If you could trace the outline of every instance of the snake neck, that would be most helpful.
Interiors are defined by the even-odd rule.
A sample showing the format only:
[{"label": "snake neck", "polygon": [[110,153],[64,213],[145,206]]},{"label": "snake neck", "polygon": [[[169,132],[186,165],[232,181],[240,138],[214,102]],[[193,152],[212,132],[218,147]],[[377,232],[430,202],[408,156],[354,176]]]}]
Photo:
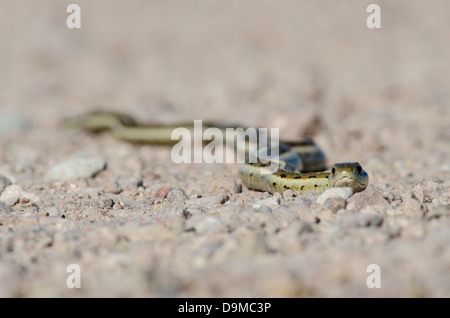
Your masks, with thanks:
[{"label": "snake neck", "polygon": [[271,193],[277,192],[282,193],[287,190],[291,190],[294,192],[299,192],[303,194],[310,193],[321,193],[332,187],[329,177],[330,171],[306,173],[298,173],[281,170],[273,174],[261,174],[261,170],[260,167],[252,166],[247,164],[241,166],[239,174],[244,183],[251,186],[252,189],[263,191],[267,191]]}]

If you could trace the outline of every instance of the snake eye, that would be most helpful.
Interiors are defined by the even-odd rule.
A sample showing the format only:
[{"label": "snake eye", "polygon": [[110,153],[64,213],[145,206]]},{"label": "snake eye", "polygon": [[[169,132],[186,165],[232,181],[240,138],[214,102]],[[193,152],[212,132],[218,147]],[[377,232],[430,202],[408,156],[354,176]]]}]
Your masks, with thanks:
[{"label": "snake eye", "polygon": [[361,175],[363,171],[361,166],[358,164],[356,167],[357,172],[360,176]]},{"label": "snake eye", "polygon": [[336,172],[336,170],[334,166],[331,170],[331,173],[334,175]]}]

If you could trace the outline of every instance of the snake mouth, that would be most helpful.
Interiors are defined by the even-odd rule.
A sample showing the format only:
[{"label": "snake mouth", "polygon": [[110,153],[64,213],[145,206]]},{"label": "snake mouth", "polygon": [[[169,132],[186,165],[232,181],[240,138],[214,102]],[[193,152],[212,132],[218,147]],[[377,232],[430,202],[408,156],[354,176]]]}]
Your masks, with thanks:
[{"label": "snake mouth", "polygon": [[364,186],[359,182],[360,181],[355,179],[347,176],[344,176],[339,179],[335,181],[335,187],[350,187],[356,190],[362,187]]}]

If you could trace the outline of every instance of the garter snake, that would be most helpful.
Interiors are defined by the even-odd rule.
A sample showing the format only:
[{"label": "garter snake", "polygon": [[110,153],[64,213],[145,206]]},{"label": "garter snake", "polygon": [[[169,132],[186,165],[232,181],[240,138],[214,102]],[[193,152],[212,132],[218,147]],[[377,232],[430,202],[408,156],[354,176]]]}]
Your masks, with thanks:
[{"label": "garter snake", "polygon": [[[347,162],[334,164],[331,169],[326,171],[325,156],[320,148],[310,139],[306,139],[296,142],[279,142],[279,159],[280,169],[275,172],[267,171],[269,163],[258,160],[254,162],[247,161],[240,166],[239,173],[240,178],[248,188],[256,190],[282,193],[288,189],[302,193],[321,193],[332,187],[350,187],[355,192],[363,191],[367,187],[369,178],[358,162]],[[79,129],[92,132],[110,131],[116,137],[129,142],[159,144],[174,144],[178,142],[171,139],[172,132],[175,128],[182,127],[193,130],[193,123],[173,125],[140,125],[131,117],[124,114],[109,112],[93,112],[70,119],[65,122],[66,127]],[[224,130],[226,126],[207,122],[204,127],[215,127]]]}]

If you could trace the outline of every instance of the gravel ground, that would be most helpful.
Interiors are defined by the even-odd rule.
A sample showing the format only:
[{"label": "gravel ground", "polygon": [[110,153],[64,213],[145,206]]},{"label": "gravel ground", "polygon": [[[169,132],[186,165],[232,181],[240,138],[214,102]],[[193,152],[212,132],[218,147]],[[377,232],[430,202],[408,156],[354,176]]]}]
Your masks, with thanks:
[{"label": "gravel ground", "polygon": [[[66,28],[66,6],[71,2],[43,0],[38,2],[30,1],[0,1],[0,280],[0,297],[144,296],[157,297],[450,297],[450,81],[449,2],[444,0],[420,1],[377,1],[381,8],[382,29],[372,30],[366,27],[368,1],[207,1],[77,1],[81,8],[81,29]],[[279,127],[281,139],[294,139],[310,134],[327,154],[329,162],[359,161],[370,176],[370,186],[347,199],[333,195],[327,200],[316,195],[298,196],[290,191],[278,196],[249,190],[238,180],[238,164],[174,164],[170,159],[170,147],[127,144],[108,135],[94,135],[62,129],[63,119],[99,109],[125,112],[144,122],[173,123],[198,119],[260,127]],[[380,288],[367,288],[375,273],[366,270],[370,264],[380,265]],[[81,288],[68,288],[67,281],[78,282],[67,268],[71,264],[79,265]]]}]

